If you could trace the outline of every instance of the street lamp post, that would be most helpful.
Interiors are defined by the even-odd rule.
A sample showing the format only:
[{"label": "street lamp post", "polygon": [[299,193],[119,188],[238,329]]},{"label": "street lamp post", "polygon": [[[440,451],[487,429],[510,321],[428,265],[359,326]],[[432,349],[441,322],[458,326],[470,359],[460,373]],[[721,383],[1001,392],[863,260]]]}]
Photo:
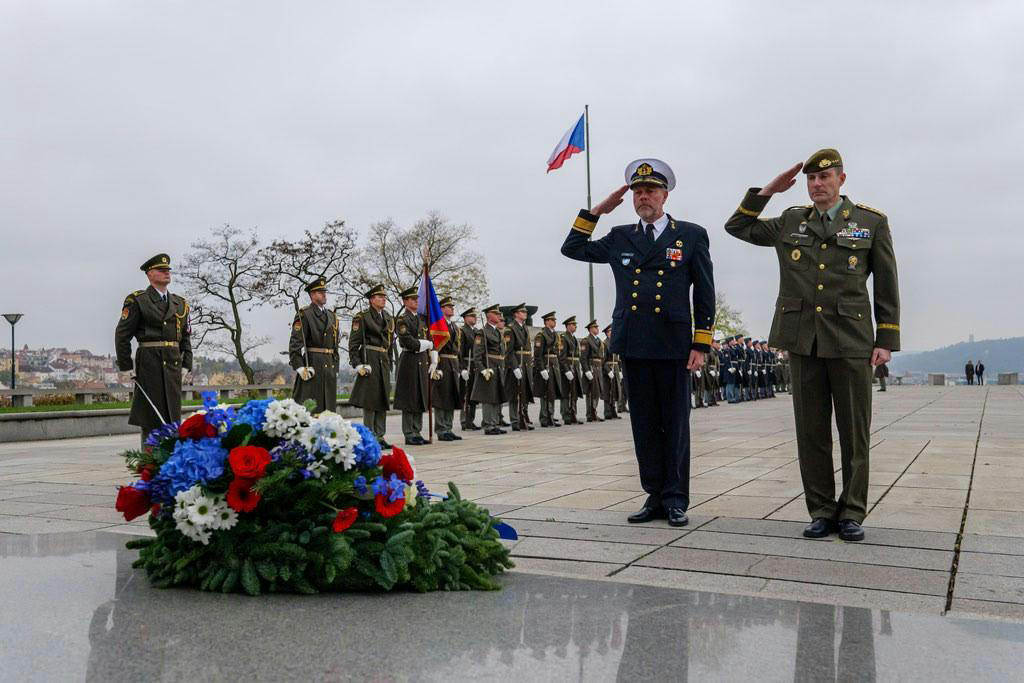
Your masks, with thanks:
[{"label": "street lamp post", "polygon": [[23,316],[23,314],[17,313],[7,313],[2,316],[10,323],[11,327],[11,388],[12,390],[16,388],[15,361],[15,345],[14,326]]}]

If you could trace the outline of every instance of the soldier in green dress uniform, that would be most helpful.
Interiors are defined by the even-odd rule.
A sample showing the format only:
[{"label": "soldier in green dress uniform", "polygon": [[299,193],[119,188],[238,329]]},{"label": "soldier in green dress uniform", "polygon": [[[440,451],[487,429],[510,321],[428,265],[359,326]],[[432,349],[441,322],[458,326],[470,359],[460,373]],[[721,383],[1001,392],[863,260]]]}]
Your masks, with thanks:
[{"label": "soldier in green dress uniform", "polygon": [[558,427],[562,425],[555,418],[555,401],[563,396],[562,376],[559,367],[559,355],[563,345],[561,336],[554,329],[557,318],[553,310],[542,317],[544,326],[535,337],[533,342],[534,362],[534,385],[540,401],[540,415],[539,419],[541,427]]},{"label": "soldier in green dress uniform", "polygon": [[[806,500],[812,523],[803,531],[806,537],[824,537],[837,527],[843,540],[863,540],[862,523],[867,511],[872,368],[891,360],[891,352],[899,350],[899,302],[897,270],[888,218],[878,210],[851,201],[839,193],[846,177],[841,156],[835,149],[823,149],[774,178],[765,188],[750,188],[725,226],[730,234],[752,244],[774,248],[780,265],[780,285],[769,344],[789,351],[799,459]],[[772,195],[791,188],[802,168],[813,206],[792,206],[776,218],[762,219],[760,215]],[[834,488],[831,423],[834,410],[840,441],[843,489],[837,500]],[[870,275],[873,283],[873,302],[866,287]]]},{"label": "soldier in green dress uniform", "polygon": [[605,375],[604,368],[607,350],[604,341],[598,336],[599,326],[596,320],[591,320],[587,325],[587,335],[580,343],[580,357],[583,385],[585,395],[586,417],[586,422],[599,422],[604,420],[597,413],[597,408],[600,401],[607,392],[606,384],[608,379]]},{"label": "soldier in green dress uniform", "polygon": [[404,309],[396,317],[397,342],[402,351],[397,364],[394,407],[402,412],[402,428],[406,445],[423,445],[431,443],[422,436],[423,415],[428,409],[429,369],[437,360],[427,323],[417,312],[418,297],[418,286],[413,286],[400,293]]},{"label": "soldier in green dress uniform", "polygon": [[461,365],[460,374],[461,381],[460,388],[461,411],[460,416],[462,431],[480,430],[482,428],[475,424],[475,419],[477,402],[471,399],[472,390],[475,380],[475,376],[472,371],[474,339],[478,332],[476,325],[478,315],[476,309],[472,307],[461,313],[464,324],[458,328],[461,341],[459,347]]},{"label": "soldier in green dress uniform", "polygon": [[510,424],[513,431],[526,431],[534,429],[530,423],[528,412],[528,405],[533,402],[532,350],[529,332],[525,324],[528,313],[526,304],[522,303],[512,310],[513,319],[505,329],[508,346],[507,353],[508,364],[506,379],[508,390]]},{"label": "soldier in green dress uniform", "polygon": [[582,369],[580,361],[580,347],[579,340],[575,335],[577,324],[575,316],[571,316],[562,322],[566,329],[561,335],[562,345],[559,355],[559,366],[563,381],[564,389],[560,403],[560,408],[563,424],[584,424],[577,417],[578,400],[583,395],[582,374]]},{"label": "soldier in green dress uniform", "polygon": [[474,340],[474,363],[473,370],[476,377],[472,398],[483,405],[483,427],[485,435],[498,435],[508,433],[500,427],[500,414],[501,404],[507,400],[505,381],[505,365],[506,351],[503,333],[498,325],[502,318],[499,304],[494,304],[484,309],[487,321]]},{"label": "soldier in green dress uniform", "polygon": [[620,413],[625,411],[625,390],[623,384],[623,375],[619,355],[611,353],[610,346],[612,331],[612,325],[610,324],[604,328],[606,354],[603,369],[605,376],[605,393],[602,399],[604,403],[604,419],[621,419]]},{"label": "soldier in green dress uniform", "polygon": [[337,386],[339,323],[336,313],[326,308],[327,299],[326,284],[324,278],[317,278],[306,286],[305,290],[310,297],[311,303],[298,311],[293,319],[289,345],[289,363],[296,372],[293,395],[295,401],[301,403],[311,399],[316,403],[315,414],[325,410],[337,411]]},{"label": "soldier in green dress uniform", "polygon": [[[136,290],[125,297],[115,333],[115,345],[118,369],[123,372],[130,372],[138,387],[134,387],[129,423],[141,428],[143,442],[152,430],[166,423],[181,420],[181,400],[182,370],[190,371],[192,367],[191,329],[189,319],[189,305],[183,297],[168,292],[167,288],[171,281],[171,267],[169,255],[161,253],[146,261],[140,268],[146,274],[150,284],[145,290]],[[137,346],[134,362],[131,353],[131,338],[136,338]]]},{"label": "soldier in green dress uniform", "polygon": [[353,317],[349,340],[348,353],[350,363],[357,372],[349,403],[363,409],[363,424],[373,432],[383,448],[391,448],[385,439],[387,413],[390,407],[391,372],[393,364],[395,321],[385,307],[387,303],[386,291],[383,285],[376,285],[365,293],[370,307]]},{"label": "soldier in green dress uniform", "polygon": [[451,319],[454,314],[454,302],[450,296],[445,296],[439,302],[448,330],[448,339],[438,351],[438,362],[431,375],[432,404],[439,441],[455,441],[463,438],[453,433],[455,411],[460,405],[461,360],[460,362],[461,337],[456,326]]}]

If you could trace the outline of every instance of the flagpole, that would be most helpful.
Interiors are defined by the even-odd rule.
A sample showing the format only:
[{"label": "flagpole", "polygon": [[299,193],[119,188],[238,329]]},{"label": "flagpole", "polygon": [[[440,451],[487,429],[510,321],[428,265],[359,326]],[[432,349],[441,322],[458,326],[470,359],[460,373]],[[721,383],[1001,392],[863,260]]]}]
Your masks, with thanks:
[{"label": "flagpole", "polygon": [[[428,370],[427,385],[427,403],[428,425],[428,441],[433,442],[433,426],[434,422],[432,410],[432,379]],[[426,279],[429,275],[428,254],[428,248],[424,246],[423,253],[423,266],[424,294],[429,296],[429,290],[426,289]],[[428,327],[428,335],[433,344],[433,336]],[[428,311],[426,318],[429,325],[430,315]],[[428,300],[427,304],[429,307],[430,303]]]},{"label": "flagpole", "polygon": [[[590,155],[589,116],[589,105],[585,104],[585,141],[586,163],[587,193],[587,201],[586,206],[588,210],[592,207],[591,190]],[[595,319],[594,308],[594,289],[593,264],[588,262],[589,302],[589,320]]]}]

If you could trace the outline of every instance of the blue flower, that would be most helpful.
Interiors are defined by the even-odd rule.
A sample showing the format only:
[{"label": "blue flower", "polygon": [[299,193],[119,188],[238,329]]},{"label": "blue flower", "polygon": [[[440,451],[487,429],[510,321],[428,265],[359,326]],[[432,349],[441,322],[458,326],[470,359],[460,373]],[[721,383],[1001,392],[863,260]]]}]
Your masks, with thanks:
[{"label": "blue flower", "polygon": [[379,475],[373,482],[371,487],[375,495],[381,495],[387,497],[389,502],[393,502],[398,499],[404,499],[405,495],[405,483],[394,474],[392,474],[388,480]]},{"label": "blue flower", "polygon": [[168,424],[165,424],[151,431],[145,441],[145,446],[154,447],[158,446],[165,440],[173,438],[177,439],[179,436],[180,421],[175,421]]},{"label": "blue flower", "polygon": [[215,391],[205,391],[201,393],[203,405],[206,410],[216,409],[218,403],[218,399]]},{"label": "blue flower", "polygon": [[372,431],[363,425],[359,424],[353,424],[354,428],[358,431],[361,437],[360,442],[354,445],[353,450],[357,465],[361,467],[368,468],[377,467],[381,456],[381,448]]},{"label": "blue flower", "polygon": [[353,486],[356,492],[364,496],[368,491],[366,476],[360,475],[353,480]]},{"label": "blue flower", "polygon": [[165,487],[171,498],[177,493],[188,489],[197,484],[206,484],[223,476],[225,463],[228,453],[221,445],[219,438],[205,438],[197,440],[185,440],[177,443],[170,457],[161,467],[158,475],[151,481],[157,486]]},{"label": "blue flower", "polygon": [[429,498],[431,494],[422,480],[417,480],[415,483],[417,490],[417,497]]},{"label": "blue flower", "polygon": [[252,400],[248,402],[238,411],[237,415],[236,424],[248,424],[256,431],[262,430],[265,423],[265,418],[267,407],[274,399],[262,399],[260,400]]}]

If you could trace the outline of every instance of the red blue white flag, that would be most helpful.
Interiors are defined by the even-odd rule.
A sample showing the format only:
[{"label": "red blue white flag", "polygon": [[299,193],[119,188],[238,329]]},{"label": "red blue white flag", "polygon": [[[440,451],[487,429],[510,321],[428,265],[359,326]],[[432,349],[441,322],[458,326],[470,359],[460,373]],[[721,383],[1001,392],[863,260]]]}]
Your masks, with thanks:
[{"label": "red blue white flag", "polygon": [[438,350],[446,344],[450,337],[448,324],[444,317],[438,298],[428,274],[424,271],[419,284],[417,313],[425,317],[431,336],[435,350]]},{"label": "red blue white flag", "polygon": [[578,153],[585,150],[585,114],[581,116],[574,126],[569,129],[558,143],[548,159],[548,172],[560,168],[566,160],[574,154]]}]

